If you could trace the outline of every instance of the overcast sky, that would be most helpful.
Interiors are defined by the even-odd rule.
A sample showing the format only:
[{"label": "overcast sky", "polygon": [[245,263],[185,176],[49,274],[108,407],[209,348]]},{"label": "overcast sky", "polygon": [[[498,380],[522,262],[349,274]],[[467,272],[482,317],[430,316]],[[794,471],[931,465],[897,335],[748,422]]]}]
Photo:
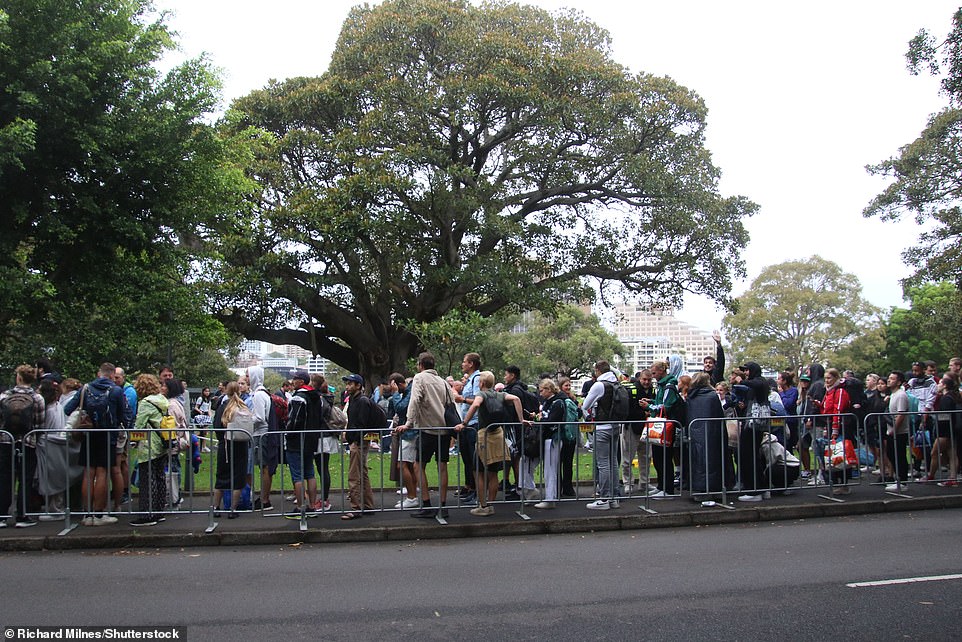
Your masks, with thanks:
[{"label": "overcast sky", "polygon": [[[633,70],[668,76],[701,94],[708,107],[707,145],[722,173],[721,190],[724,195],[742,194],[762,206],[760,212],[746,223],[752,239],[745,253],[748,279],[735,285],[737,296],[765,266],[819,254],[859,277],[867,299],[879,307],[904,306],[899,279],[909,274],[899,255],[919,234],[913,223],[892,224],[862,218],[861,211],[886,183],[865,173],[864,166],[887,158],[920,134],[928,116],[945,105],[935,78],[909,75],[904,58],[908,40],[925,27],[941,38],[947,33],[960,0],[889,1],[817,0],[803,4],[772,1],[537,0],[528,3],[551,9],[568,6],[579,10],[612,33],[615,60]],[[343,20],[354,3],[337,0],[156,0],[158,8],[175,11],[171,24],[179,33],[183,56],[196,56],[205,51],[224,73],[226,102],[265,85],[270,80],[325,72]],[[706,330],[719,327],[722,312],[706,301],[690,297],[679,317]]]}]

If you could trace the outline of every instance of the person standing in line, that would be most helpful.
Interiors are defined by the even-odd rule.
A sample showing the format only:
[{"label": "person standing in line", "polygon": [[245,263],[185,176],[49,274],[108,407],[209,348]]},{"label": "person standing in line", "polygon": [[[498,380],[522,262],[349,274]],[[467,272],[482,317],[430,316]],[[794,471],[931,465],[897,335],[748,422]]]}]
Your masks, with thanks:
[{"label": "person standing in line", "polygon": [[[453,390],[435,371],[435,356],[429,352],[422,352],[418,358],[418,371],[411,383],[411,395],[407,410],[407,421],[395,429],[401,434],[410,428],[418,429],[418,454],[415,469],[418,475],[422,507],[410,516],[417,518],[447,517],[446,501],[448,488],[448,472],[447,465],[449,460],[448,435],[444,417],[446,405],[456,402]],[[439,507],[436,511],[431,506],[426,470],[432,458],[437,461],[439,486]]]}]

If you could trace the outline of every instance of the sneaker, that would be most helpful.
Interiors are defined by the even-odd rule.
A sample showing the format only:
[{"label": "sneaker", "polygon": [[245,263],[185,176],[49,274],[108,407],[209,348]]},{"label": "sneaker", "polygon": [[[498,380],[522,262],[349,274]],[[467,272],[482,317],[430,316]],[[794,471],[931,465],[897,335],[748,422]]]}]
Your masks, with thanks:
[{"label": "sneaker", "polygon": [[479,506],[470,510],[470,514],[477,516],[492,516],[495,512],[494,507],[490,505],[484,506]]},{"label": "sneaker", "polygon": [[419,499],[415,497],[416,498],[405,498],[397,503],[394,508],[400,508],[405,509],[418,507],[420,504]]},{"label": "sneaker", "polygon": [[906,486],[903,483],[901,487],[897,484],[893,483],[885,486],[885,492],[899,492]]},{"label": "sneaker", "polygon": [[759,502],[763,501],[762,495],[756,495],[746,494],[738,497],[738,501],[745,502]]},{"label": "sneaker", "polygon": [[285,501],[292,503],[296,503],[296,499],[297,499],[295,495],[291,494],[292,495],[288,495],[285,497]]},{"label": "sneaker", "polygon": [[536,489],[522,489],[521,495],[526,501],[540,500],[541,496],[540,492]]},{"label": "sneaker", "polygon": [[611,508],[608,500],[597,500],[588,504],[587,504],[586,508],[590,510],[608,510]]},{"label": "sneaker", "polygon": [[228,519],[236,519],[239,517],[239,513],[235,511],[231,511],[228,515]]},{"label": "sneaker", "polygon": [[617,500],[611,499],[613,500],[609,500],[609,506],[611,509],[615,509],[620,508],[620,502]]},{"label": "sneaker", "polygon": [[108,515],[98,516],[93,517],[93,526],[104,526],[114,524],[118,522],[118,518]]},{"label": "sneaker", "polygon": [[131,502],[131,497],[129,493],[125,491],[122,496],[120,502],[121,505],[125,505]]},{"label": "sneaker", "polygon": [[658,490],[647,495],[652,499],[661,500],[666,499],[670,499],[678,496],[674,494],[669,494],[662,490]]},{"label": "sneaker", "polygon": [[81,523],[81,525],[86,526],[94,526],[94,517],[91,515],[87,515],[86,517],[82,518]]},{"label": "sneaker", "polygon": [[460,502],[462,505],[469,504],[473,504],[477,503],[477,494],[473,491],[469,491],[471,492],[466,492],[459,495]]},{"label": "sneaker", "polygon": [[534,504],[534,508],[539,509],[554,509],[556,506],[555,502],[551,501],[542,501]]},{"label": "sneaker", "polygon": [[27,528],[38,525],[38,522],[32,518],[28,517],[21,517],[16,520],[15,524],[15,528]]},{"label": "sneaker", "polygon": [[411,517],[416,518],[434,518],[437,514],[435,509],[429,508],[423,508],[411,514]]},{"label": "sneaker", "polygon": [[253,504],[252,509],[256,511],[257,510],[262,510],[262,500],[259,498],[255,498]]},{"label": "sneaker", "polygon": [[959,482],[955,480],[948,480],[943,482],[939,482],[937,485],[940,487],[955,487],[959,486]]},{"label": "sneaker", "polygon": [[808,470],[805,470],[801,471],[800,476],[803,479],[807,479],[811,477],[811,472]]},{"label": "sneaker", "polygon": [[274,508],[271,502],[267,501],[262,504],[261,510],[265,511],[269,511],[273,509]]},{"label": "sneaker", "polygon": [[156,519],[146,516],[135,519],[128,523],[133,527],[147,526],[152,526],[158,523]]},{"label": "sneaker", "polygon": [[204,446],[202,449],[201,453],[210,453],[211,451],[211,450],[208,446]]},{"label": "sneaker", "polygon": [[2,520],[0,520],[0,529],[7,528],[8,526],[6,519]]},{"label": "sneaker", "polygon": [[447,508],[445,506],[441,506],[438,511],[438,516],[441,518],[446,519],[449,517],[449,513]]},{"label": "sneaker", "polygon": [[64,514],[43,514],[38,517],[38,521],[44,522],[63,521],[65,518]]},{"label": "sneaker", "polygon": [[851,493],[851,489],[847,486],[838,486],[832,489],[832,495],[847,495]]},{"label": "sneaker", "polygon": [[572,499],[577,498],[577,494],[575,491],[571,490],[572,491],[562,491],[560,495],[561,498],[566,499]]},{"label": "sneaker", "polygon": [[505,493],[504,498],[505,501],[520,501],[521,497],[516,491],[512,490]]}]

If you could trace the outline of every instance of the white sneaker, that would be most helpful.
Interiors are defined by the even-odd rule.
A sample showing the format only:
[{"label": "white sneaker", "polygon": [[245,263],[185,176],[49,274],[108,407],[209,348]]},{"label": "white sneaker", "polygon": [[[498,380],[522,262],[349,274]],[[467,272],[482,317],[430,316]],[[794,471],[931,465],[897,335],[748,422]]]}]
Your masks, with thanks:
[{"label": "white sneaker", "polygon": [[539,509],[551,509],[555,508],[555,503],[548,501],[542,501],[534,504],[534,508]]},{"label": "white sneaker", "polygon": [[759,502],[763,501],[762,495],[753,495],[745,494],[747,495],[742,495],[738,497],[738,501],[745,502]]},{"label": "white sneaker", "polygon": [[42,522],[63,521],[65,517],[64,514],[41,514],[37,519]]},{"label": "white sneaker", "polygon": [[608,500],[597,500],[590,503],[585,507],[590,510],[609,510],[610,506]]},{"label": "white sneaker", "polygon": [[620,502],[617,500],[609,500],[609,506],[611,509],[615,509],[620,508]]},{"label": "white sneaker", "polygon": [[670,496],[662,490],[654,490],[656,491],[648,493],[648,497],[652,499],[664,499],[672,496]]},{"label": "white sneaker", "polygon": [[769,491],[765,491],[762,496],[763,499],[766,500],[770,500],[771,498],[771,492]]},{"label": "white sneaker", "polygon": [[885,491],[890,492],[900,492],[901,488],[898,484],[893,483],[885,486]]},{"label": "white sneaker", "polygon": [[417,507],[421,504],[419,500],[416,496],[415,498],[404,498],[400,503],[402,508],[412,508]]},{"label": "white sneaker", "polygon": [[114,524],[118,522],[118,518],[108,515],[104,515],[100,517],[94,517],[92,525],[95,526],[102,526]]},{"label": "white sneaker", "polygon": [[540,500],[541,496],[540,492],[536,489],[522,489],[521,494],[522,498],[529,501],[536,500]]},{"label": "white sneaker", "polygon": [[86,526],[94,526],[94,519],[95,519],[92,515],[88,515],[81,520],[81,525]]}]

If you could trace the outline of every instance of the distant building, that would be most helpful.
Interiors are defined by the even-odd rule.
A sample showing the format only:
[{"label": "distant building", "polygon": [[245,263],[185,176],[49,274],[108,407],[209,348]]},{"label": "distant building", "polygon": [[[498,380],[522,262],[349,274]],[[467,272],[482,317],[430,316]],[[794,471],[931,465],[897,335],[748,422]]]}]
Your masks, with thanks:
[{"label": "distant building", "polygon": [[666,358],[670,354],[678,354],[683,358],[685,370],[691,372],[702,370],[704,356],[715,354],[715,344],[711,334],[676,318],[672,308],[661,309],[638,305],[621,305],[614,309],[613,331],[630,352],[627,358],[618,362],[618,367],[629,375],[641,369],[649,367],[654,360]]}]

